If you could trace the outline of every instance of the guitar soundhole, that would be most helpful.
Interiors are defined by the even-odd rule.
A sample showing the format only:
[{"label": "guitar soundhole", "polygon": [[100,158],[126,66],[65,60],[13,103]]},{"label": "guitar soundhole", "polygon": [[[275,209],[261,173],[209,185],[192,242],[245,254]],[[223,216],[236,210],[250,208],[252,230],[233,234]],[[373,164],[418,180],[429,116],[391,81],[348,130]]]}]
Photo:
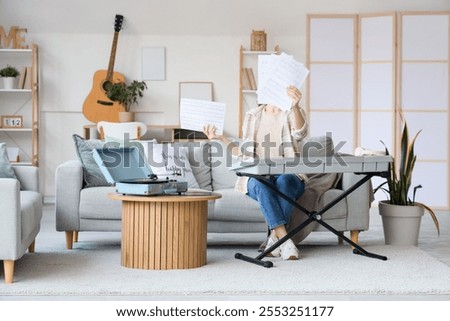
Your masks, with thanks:
[{"label": "guitar soundhole", "polygon": [[109,90],[111,88],[112,84],[112,82],[110,81],[105,81],[102,86],[102,87],[105,92]]}]

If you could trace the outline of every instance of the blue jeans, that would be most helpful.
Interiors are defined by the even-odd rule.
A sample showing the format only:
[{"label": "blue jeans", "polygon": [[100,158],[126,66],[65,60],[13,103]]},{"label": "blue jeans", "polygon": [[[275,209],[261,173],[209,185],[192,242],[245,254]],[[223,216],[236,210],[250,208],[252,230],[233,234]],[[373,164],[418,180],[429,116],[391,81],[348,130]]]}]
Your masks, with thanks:
[{"label": "blue jeans", "polygon": [[[255,178],[249,178],[247,186],[248,196],[259,202],[260,208],[270,229],[274,228],[281,225],[286,225],[289,223],[293,209],[293,205],[279,196],[273,191]],[[303,194],[305,187],[304,183],[297,175],[291,174],[283,174],[281,175],[270,176],[269,180],[278,190],[290,198],[296,200]]]}]

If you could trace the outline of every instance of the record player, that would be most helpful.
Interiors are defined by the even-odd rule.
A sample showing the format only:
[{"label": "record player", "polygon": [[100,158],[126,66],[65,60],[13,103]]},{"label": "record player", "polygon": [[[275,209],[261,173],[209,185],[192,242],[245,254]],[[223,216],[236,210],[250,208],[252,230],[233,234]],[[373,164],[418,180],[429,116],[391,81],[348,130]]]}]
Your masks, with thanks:
[{"label": "record player", "polygon": [[145,159],[140,153],[138,147],[131,147],[109,148],[101,149],[94,149],[93,154],[94,159],[99,166],[103,174],[108,182],[115,185],[117,193],[135,195],[143,195],[148,196],[152,195],[175,194],[180,194],[186,192],[188,188],[186,181],[178,181],[172,178],[166,177],[159,177],[153,173],[149,165]]}]

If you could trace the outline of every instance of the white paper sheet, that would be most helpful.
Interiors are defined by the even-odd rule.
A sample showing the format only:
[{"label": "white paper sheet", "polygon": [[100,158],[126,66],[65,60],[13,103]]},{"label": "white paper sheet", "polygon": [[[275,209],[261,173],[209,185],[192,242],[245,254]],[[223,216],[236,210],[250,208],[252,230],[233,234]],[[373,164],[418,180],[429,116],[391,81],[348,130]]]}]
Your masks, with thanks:
[{"label": "white paper sheet", "polygon": [[216,132],[219,136],[223,134],[224,121],[226,105],[225,103],[193,99],[181,98],[180,101],[180,124],[182,129],[186,129],[198,131],[203,131],[203,126],[210,124],[216,126]]},{"label": "white paper sheet", "polygon": [[283,53],[279,55],[273,54],[269,56],[259,56],[258,63],[258,77],[259,81],[257,93],[258,95],[258,104],[270,104],[286,110],[290,109],[292,102],[287,93],[287,87],[290,85],[300,88],[309,74],[309,70],[305,68],[303,64],[295,60],[292,56]]}]

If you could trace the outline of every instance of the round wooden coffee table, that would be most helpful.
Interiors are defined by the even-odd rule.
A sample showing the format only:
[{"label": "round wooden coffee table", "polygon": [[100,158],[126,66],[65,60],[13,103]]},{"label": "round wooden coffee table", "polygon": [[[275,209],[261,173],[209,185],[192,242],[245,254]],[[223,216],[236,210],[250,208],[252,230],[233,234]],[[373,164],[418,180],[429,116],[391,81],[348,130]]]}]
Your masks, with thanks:
[{"label": "round wooden coffee table", "polygon": [[121,251],[121,265],[130,268],[163,270],[170,269],[185,269],[199,267],[206,264],[207,232],[207,219],[208,201],[220,198],[221,194],[213,193],[194,193],[187,195],[136,196],[114,193],[108,194],[111,199],[122,201],[122,228]]}]

